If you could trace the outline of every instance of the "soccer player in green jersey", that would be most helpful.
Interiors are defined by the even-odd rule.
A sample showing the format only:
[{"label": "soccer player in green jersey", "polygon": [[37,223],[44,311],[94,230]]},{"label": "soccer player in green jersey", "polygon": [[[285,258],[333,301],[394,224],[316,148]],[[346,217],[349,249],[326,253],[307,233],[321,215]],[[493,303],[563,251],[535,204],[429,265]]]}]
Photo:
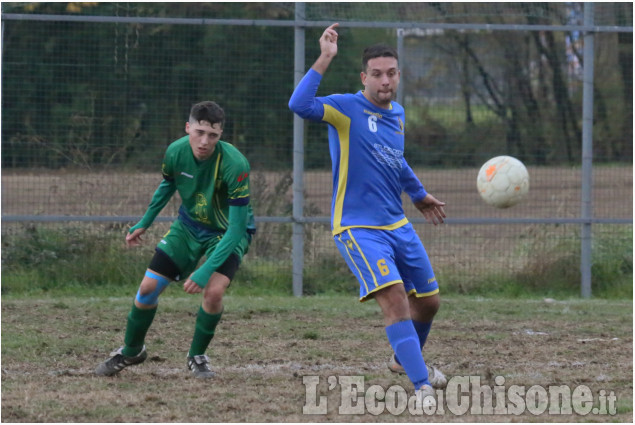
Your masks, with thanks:
[{"label": "soccer player in green jersey", "polygon": [[[123,346],[113,352],[109,358],[96,368],[96,375],[113,376],[126,367],[143,362],[147,357],[144,339],[157,310],[159,296],[170,282],[184,278],[183,288],[188,294],[203,293],[203,300],[197,315],[193,338],[187,357],[187,367],[195,377],[208,378],[214,375],[209,366],[209,359],[205,352],[212,339],[223,312],[222,298],[248,248],[255,230],[253,213],[250,203],[249,177],[250,167],[246,158],[232,145],[221,140],[225,118],[224,111],[215,102],[207,101],[193,105],[185,130],[187,135],[173,142],[167,149],[162,166],[163,179],[156,191],[143,218],[126,235],[127,246],[137,246],[142,242],[141,237],[177,190],[182,200],[177,219],[157,245],[156,251],[143,278],[128,317]],[[197,270],[196,268],[203,255],[207,259]]]}]

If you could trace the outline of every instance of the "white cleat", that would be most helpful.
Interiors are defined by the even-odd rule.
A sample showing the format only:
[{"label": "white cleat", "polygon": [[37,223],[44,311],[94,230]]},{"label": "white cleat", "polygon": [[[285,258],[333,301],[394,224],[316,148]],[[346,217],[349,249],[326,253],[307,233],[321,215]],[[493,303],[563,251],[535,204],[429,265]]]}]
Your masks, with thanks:
[{"label": "white cleat", "polygon": [[[440,370],[433,366],[427,365],[428,375],[428,379],[433,388],[438,389],[444,389],[447,385],[447,380],[444,374]],[[388,363],[388,368],[391,372],[401,374],[406,374],[405,370],[402,365],[397,362],[394,353],[390,359]]]},{"label": "white cleat", "polygon": [[434,389],[444,389],[447,385],[447,380],[444,374],[440,370],[433,366],[427,366],[429,378],[428,379]]},{"label": "white cleat", "polygon": [[210,361],[208,356],[203,354],[204,355],[188,356],[187,361],[188,368],[194,377],[199,378],[211,378],[215,376],[215,373],[210,369],[209,365]]},{"label": "white cleat", "polygon": [[426,409],[433,407],[436,407],[437,403],[435,391],[432,386],[426,384],[422,386],[415,392],[419,405]]}]

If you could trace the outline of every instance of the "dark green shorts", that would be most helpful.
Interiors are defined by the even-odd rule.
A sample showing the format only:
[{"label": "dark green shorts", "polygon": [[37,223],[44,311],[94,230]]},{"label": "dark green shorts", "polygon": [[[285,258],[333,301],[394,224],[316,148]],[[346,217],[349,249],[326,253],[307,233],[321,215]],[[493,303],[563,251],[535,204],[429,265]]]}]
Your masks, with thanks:
[{"label": "dark green shorts", "polygon": [[[194,233],[182,221],[178,219],[174,221],[169,230],[159,242],[156,247],[166,253],[174,262],[179,269],[181,278],[187,278],[197,267],[203,255],[209,259],[224,234],[220,233],[209,232],[205,234],[198,232]],[[248,251],[251,240],[251,234],[246,233],[233,252],[241,259]]]}]

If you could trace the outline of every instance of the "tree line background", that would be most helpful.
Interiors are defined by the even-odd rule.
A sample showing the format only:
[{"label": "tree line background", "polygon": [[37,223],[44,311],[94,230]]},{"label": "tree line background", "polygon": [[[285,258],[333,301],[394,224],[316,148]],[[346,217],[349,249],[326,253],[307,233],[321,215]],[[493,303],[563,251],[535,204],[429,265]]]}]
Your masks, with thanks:
[{"label": "tree line background", "polygon": [[[293,28],[265,26],[140,24],[3,20],[2,103],[2,168],[42,167],[95,169],[106,166],[126,166],[154,170],[167,144],[181,136],[191,103],[210,97],[224,107],[228,116],[224,137],[244,151],[256,168],[289,169],[292,162],[292,115],[286,104],[293,89]],[[439,166],[475,166],[491,153],[508,153],[536,165],[579,164],[581,152],[582,68],[582,34],[572,31],[419,31],[411,29],[405,31],[405,55],[401,61],[407,119],[407,146],[414,165]],[[582,24],[583,3],[432,3],[307,4],[307,19],[409,22],[541,24]],[[598,33],[595,44],[594,162],[632,161],[632,62],[632,33]],[[2,13],[99,15],[103,16],[294,20],[294,3],[2,3]],[[340,29],[340,51],[317,94],[359,91],[360,54],[364,46],[381,41],[396,45],[395,29],[345,28]],[[632,3],[597,3],[595,25],[632,25]],[[310,143],[324,137],[324,127],[308,126],[306,168],[328,168],[329,158],[321,143]],[[307,69],[319,53],[318,39],[323,29],[314,28],[306,31]],[[481,153],[484,142],[489,151]]]}]

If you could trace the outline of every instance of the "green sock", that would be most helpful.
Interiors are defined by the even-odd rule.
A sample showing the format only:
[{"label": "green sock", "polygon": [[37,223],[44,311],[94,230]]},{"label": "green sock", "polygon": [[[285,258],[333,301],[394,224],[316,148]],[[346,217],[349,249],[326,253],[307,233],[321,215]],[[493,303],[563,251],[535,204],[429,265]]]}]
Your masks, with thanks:
[{"label": "green sock", "polygon": [[143,347],[146,334],[151,325],[157,309],[157,307],[150,309],[139,309],[134,303],[127,319],[127,326],[124,340],[125,346],[122,352],[123,355],[130,357],[135,356],[140,353]]},{"label": "green sock", "polygon": [[195,330],[188,356],[195,356],[204,354],[212,339],[215,333],[215,329],[221,318],[222,312],[215,314],[210,314],[204,311],[201,305],[196,320]]}]

